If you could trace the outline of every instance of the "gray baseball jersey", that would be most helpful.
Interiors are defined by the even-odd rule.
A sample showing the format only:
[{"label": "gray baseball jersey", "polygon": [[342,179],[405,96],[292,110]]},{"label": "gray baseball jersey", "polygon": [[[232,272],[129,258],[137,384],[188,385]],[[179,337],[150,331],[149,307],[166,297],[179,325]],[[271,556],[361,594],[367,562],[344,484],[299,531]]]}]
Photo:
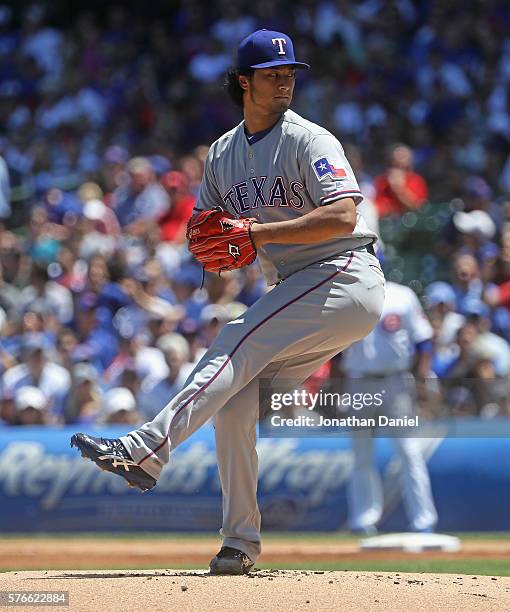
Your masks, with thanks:
[{"label": "gray baseball jersey", "polygon": [[[327,130],[301,117],[288,109],[279,121],[261,139],[249,144],[243,122],[213,143],[206,161],[205,171],[195,210],[206,210],[219,205],[238,217],[254,217],[263,223],[293,219],[341,198],[352,197],[358,204],[363,198],[340,142]],[[378,236],[368,228],[361,214],[357,212],[357,223],[352,235],[313,244],[269,244],[258,250],[260,264],[268,284],[273,284],[308,265],[374,242]]]}]

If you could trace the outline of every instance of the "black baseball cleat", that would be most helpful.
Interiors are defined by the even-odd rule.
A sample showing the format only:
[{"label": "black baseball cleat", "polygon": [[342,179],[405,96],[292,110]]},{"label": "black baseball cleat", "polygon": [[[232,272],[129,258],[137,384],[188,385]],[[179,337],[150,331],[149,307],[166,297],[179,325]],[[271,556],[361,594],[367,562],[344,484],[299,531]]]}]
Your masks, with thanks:
[{"label": "black baseball cleat", "polygon": [[71,447],[77,447],[81,453],[82,457],[90,459],[103,470],[108,471],[123,477],[131,487],[135,487],[143,491],[151,489],[156,485],[157,481],[141,468],[137,464],[131,457],[124,446],[119,439],[112,439],[93,437],[83,433],[77,433],[72,436],[71,441]]},{"label": "black baseball cleat", "polygon": [[211,575],[241,575],[249,573],[255,563],[243,552],[237,549],[229,547],[222,547],[218,553],[211,561],[209,565]]}]

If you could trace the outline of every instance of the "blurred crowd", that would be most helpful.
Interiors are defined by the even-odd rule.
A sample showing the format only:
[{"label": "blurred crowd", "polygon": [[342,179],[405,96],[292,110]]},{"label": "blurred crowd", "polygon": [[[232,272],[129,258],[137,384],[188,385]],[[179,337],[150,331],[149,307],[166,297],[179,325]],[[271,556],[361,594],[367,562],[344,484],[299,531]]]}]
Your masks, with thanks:
[{"label": "blurred crowd", "polygon": [[[242,118],[222,91],[222,76],[233,63],[233,51],[241,38],[260,26],[292,34],[298,54],[313,66],[298,76],[293,109],[331,130],[344,145],[366,199],[359,207],[371,227],[377,229],[379,217],[402,217],[429,201],[453,203],[452,212],[430,249],[450,265],[449,279],[432,283],[424,291],[424,305],[435,330],[432,376],[443,382],[449,405],[455,414],[508,415],[506,386],[510,371],[510,4],[500,0],[473,1],[468,12],[459,0],[405,0],[241,2],[190,2],[170,4],[167,12],[153,18],[109,3],[102,14],[83,11],[66,25],[49,5],[35,4],[14,10],[0,5],[0,424],[67,423],[134,423],[151,418],[175,394],[223,324],[239,315],[267,290],[257,266],[219,277],[206,275],[188,254],[184,233],[198,190],[208,145]],[[327,364],[318,377],[331,373]]]}]

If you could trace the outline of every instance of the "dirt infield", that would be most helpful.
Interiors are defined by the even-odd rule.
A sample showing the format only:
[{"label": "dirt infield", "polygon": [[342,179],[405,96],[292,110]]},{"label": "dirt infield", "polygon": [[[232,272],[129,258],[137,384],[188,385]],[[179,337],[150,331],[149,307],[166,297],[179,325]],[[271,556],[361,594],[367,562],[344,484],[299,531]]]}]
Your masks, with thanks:
[{"label": "dirt infield", "polygon": [[[135,570],[131,571],[66,571],[11,572],[0,574],[0,591],[68,591],[71,611],[118,610],[124,612],[144,610],[159,611],[177,610],[186,611],[226,611],[253,610],[274,612],[275,609],[299,611],[362,610],[470,610],[510,610],[510,578],[505,578],[423,574],[347,572],[324,572],[279,570],[262,570],[247,577],[214,577],[199,571],[174,571]],[[46,608],[32,606],[24,609],[42,610]]]},{"label": "dirt infield", "polygon": [[[220,546],[220,538],[206,537],[194,540],[178,537],[173,538],[130,540],[93,538],[89,539],[19,538],[0,540],[0,569],[63,569],[68,568],[81,569],[99,567],[159,567],[186,566],[207,568],[210,559]],[[289,563],[312,562],[409,559],[409,554],[395,551],[359,552],[357,541],[316,540],[312,536],[309,540],[265,540],[260,563],[275,565]],[[431,552],[412,554],[412,558],[443,559],[481,558],[486,559],[494,558],[507,559],[510,565],[510,540],[475,539],[463,540],[461,552],[453,553]]]}]

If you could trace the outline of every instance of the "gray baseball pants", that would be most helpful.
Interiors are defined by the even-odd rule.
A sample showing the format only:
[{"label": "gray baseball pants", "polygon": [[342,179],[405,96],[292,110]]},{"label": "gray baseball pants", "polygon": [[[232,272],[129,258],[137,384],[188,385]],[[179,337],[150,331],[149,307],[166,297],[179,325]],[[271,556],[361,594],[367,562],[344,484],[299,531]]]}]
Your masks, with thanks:
[{"label": "gray baseball pants", "polygon": [[217,456],[223,495],[223,524],[221,532],[225,545],[242,550],[255,562],[260,553],[260,517],[256,497],[258,473],[256,446],[256,425],[258,414],[258,386],[260,380],[302,382],[324,362],[369,333],[379,320],[384,300],[384,277],[376,258],[363,248],[343,253],[331,259],[313,264],[287,278],[262,297],[241,316],[226,324],[187,380],[184,387],[153,420],[121,438],[131,456],[144,470],[157,479],[172,450],[210,419],[215,417]]}]

